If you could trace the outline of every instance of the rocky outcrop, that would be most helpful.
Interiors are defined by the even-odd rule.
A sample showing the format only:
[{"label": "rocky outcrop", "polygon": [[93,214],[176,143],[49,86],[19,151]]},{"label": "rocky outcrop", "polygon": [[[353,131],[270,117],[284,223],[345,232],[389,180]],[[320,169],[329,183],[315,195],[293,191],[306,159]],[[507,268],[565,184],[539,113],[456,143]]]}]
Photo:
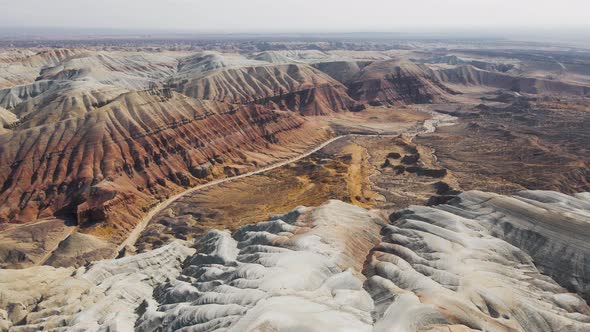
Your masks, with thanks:
[{"label": "rocky outcrop", "polygon": [[[184,52],[74,51],[57,49],[41,53],[12,51],[0,54],[0,106],[0,223],[31,223],[53,217],[76,222],[80,232],[98,237],[89,239],[89,251],[77,248],[83,235],[70,237],[51,259],[38,252],[41,247],[50,250],[64,238],[61,232],[46,232],[29,247],[15,245],[2,247],[2,266],[22,267],[43,262],[61,266],[74,253],[80,254],[75,264],[110,256],[100,241],[119,244],[151,206],[184,188],[222,177],[237,175],[297,154],[328,138],[330,131],[320,130],[297,114],[322,115],[349,110],[356,103],[346,95],[345,87],[327,75],[305,64],[280,64],[248,59],[238,54],[203,52],[190,55]],[[218,87],[199,92],[187,88],[179,90],[200,99],[174,92],[169,83],[178,82],[182,86],[228,76],[226,81],[212,80]],[[235,104],[213,100],[237,101],[238,96],[247,98]],[[19,230],[1,231],[15,237]]]},{"label": "rocky outcrop", "polygon": [[294,59],[289,57],[285,54],[281,52],[273,51],[265,51],[255,54],[253,57],[253,59],[260,61],[277,64],[282,64],[298,62],[298,59]]},{"label": "rocky outcrop", "polygon": [[[590,92],[590,87],[561,81],[513,75],[506,73],[509,69],[500,65],[494,65],[483,62],[474,61],[467,64],[460,62],[453,66],[440,68],[435,66],[401,60],[374,61],[361,69],[351,78],[347,78],[348,94],[356,100],[378,105],[382,104],[435,103],[451,100],[453,95],[457,94],[466,88],[477,86],[502,89],[510,91],[532,94],[547,95],[588,96]],[[330,70],[328,64],[320,64]],[[453,64],[453,59],[447,59]]]},{"label": "rocky outcrop", "polygon": [[428,103],[444,101],[446,95],[455,93],[453,91],[442,84],[431,76],[429,68],[424,65],[412,63],[408,61],[392,60],[377,61],[365,67],[347,84],[350,96],[357,100],[377,105],[386,104],[393,104]]},{"label": "rocky outcrop", "polygon": [[77,232],[74,232],[58,244],[57,248],[47,257],[47,260],[42,264],[57,267],[86,266],[93,262],[101,260],[107,257],[113,257],[117,254],[116,250],[108,241],[102,240],[94,236],[89,235]]},{"label": "rocky outcrop", "polygon": [[56,83],[52,81],[40,81],[29,84],[20,85],[7,88],[0,90],[0,106],[8,109],[12,109],[27,100],[35,97],[44,93],[52,88]]},{"label": "rocky outcrop", "polygon": [[181,263],[192,251],[176,242],[150,252],[117,260],[100,262],[78,270],[46,267],[0,271],[0,306],[5,312],[0,316],[3,326],[14,331],[24,331],[65,327],[95,331],[114,330],[163,331],[187,328],[197,331],[207,331],[228,328],[237,331],[248,331],[267,327],[321,330],[371,331],[372,300],[362,287],[364,278],[360,273],[367,251],[378,242],[378,232],[383,219],[360,208],[337,201],[331,201],[318,208],[300,208],[262,223],[246,226],[233,235],[222,231],[210,231],[196,244],[197,252],[186,260],[181,269]]},{"label": "rocky outcrop", "polygon": [[[587,331],[590,327],[590,307],[578,294],[584,295],[584,289],[569,291],[560,285],[572,280],[587,285],[584,258],[588,236],[584,231],[589,222],[589,194],[568,196],[550,192],[527,191],[511,197],[472,191],[464,193],[448,204],[431,207],[415,206],[392,215],[389,222],[377,211],[369,211],[338,201],[330,201],[317,208],[301,207],[263,222],[244,226],[233,234],[219,230],[209,231],[195,243],[196,252],[178,242],[135,256],[100,262],[78,270],[46,267],[0,271],[0,322],[5,330],[22,331],[58,329],[162,331],[184,330],[199,331],[498,331]],[[529,240],[544,237],[546,246],[540,252]],[[569,265],[554,258],[561,253],[579,253],[579,258],[566,256]],[[556,270],[569,274],[567,281],[560,274],[550,275]]]},{"label": "rocky outcrop", "polygon": [[[0,52],[0,233],[8,234],[0,251],[0,265],[20,267],[48,262],[60,267],[73,255],[81,255],[75,264],[85,264],[98,258],[106,251],[103,242],[118,245],[155,204],[187,188],[221,178],[242,174],[301,153],[332,136],[331,128],[338,132],[374,131],[363,125],[352,125],[354,130],[343,127],[358,119],[369,118],[376,123],[386,111],[365,105],[433,103],[449,100],[455,92],[449,86],[475,90],[473,86],[497,87],[533,93],[563,93],[569,95],[584,95],[587,88],[554,81],[511,76],[494,67],[472,62],[468,65],[454,58],[435,60],[433,64],[418,64],[402,59],[412,52],[405,50],[382,51],[296,50],[252,52],[263,48],[224,52],[111,49],[107,51],[90,48],[77,50],[55,49],[36,51],[8,50]],[[555,145],[576,151],[565,159],[558,153],[539,148],[525,155],[539,168],[556,160],[567,169],[562,175],[549,177],[556,185],[546,188],[569,192],[585,190],[588,180],[586,163],[578,162],[581,143],[569,144],[577,140],[565,135],[566,141]],[[411,164],[398,165],[388,160],[383,169],[388,172],[443,180],[455,170]],[[582,127],[577,116],[574,122],[559,124],[559,131],[569,134]],[[17,224],[34,224],[47,219],[53,222],[41,224],[39,232],[15,228]],[[519,105],[515,110],[503,110],[514,114],[510,124],[526,117]],[[525,119],[527,136],[531,128],[539,119]],[[333,115],[333,119],[309,120],[311,115]],[[478,147],[496,142],[476,137]],[[68,234],[70,227],[93,238]],[[61,250],[48,258],[42,251],[57,248]],[[461,147],[445,137],[444,142],[453,146],[453,154]],[[536,167],[525,176],[541,178]],[[406,116],[402,111],[399,117],[386,117],[396,122]],[[363,114],[333,114],[347,111],[367,112]],[[446,201],[452,194],[434,200],[430,203]],[[78,248],[88,239],[88,251]],[[481,131],[475,130],[462,137],[469,138]],[[424,127],[430,128],[433,120],[424,120]],[[438,155],[444,157],[445,150],[436,148]],[[13,239],[22,239],[24,244],[17,245]],[[488,154],[497,166],[498,158]],[[55,217],[66,222],[56,225]],[[541,131],[548,133],[546,124]]]},{"label": "rocky outcrop", "polygon": [[348,111],[356,111],[360,105],[346,95],[345,90],[341,87],[336,87],[329,85],[321,85],[323,86],[314,87],[293,92],[281,94],[269,97],[257,99],[255,103],[288,111],[294,111],[306,115],[310,115],[319,116]]}]

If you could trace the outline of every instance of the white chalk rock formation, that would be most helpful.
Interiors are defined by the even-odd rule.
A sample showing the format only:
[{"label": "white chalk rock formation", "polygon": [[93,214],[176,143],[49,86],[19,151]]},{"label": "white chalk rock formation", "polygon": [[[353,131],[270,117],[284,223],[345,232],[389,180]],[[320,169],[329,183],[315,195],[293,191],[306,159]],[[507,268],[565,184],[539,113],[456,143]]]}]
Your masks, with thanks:
[{"label": "white chalk rock formation", "polygon": [[192,250],[177,242],[151,252],[115,260],[105,260],[79,270],[47,267],[0,271],[0,330],[7,331],[215,331],[375,331],[448,331],[590,331],[590,308],[585,300],[588,293],[587,266],[590,214],[590,194],[571,196],[550,192],[526,191],[510,197],[474,191],[464,193],[448,204],[431,207],[415,206],[392,215],[388,223],[379,211],[369,211],[338,201],[330,201],[317,208],[302,207],[264,222],[245,226],[233,234],[225,231],[213,230],[203,235]]},{"label": "white chalk rock formation", "polygon": [[474,191],[461,195],[461,201],[454,204],[460,209],[467,211],[467,217],[472,217],[479,221],[492,235],[505,240],[526,252],[533,258],[536,266],[542,273],[550,276],[563,286],[580,294],[588,301],[590,297],[590,193],[584,193],[578,194],[573,197],[561,193],[545,191],[524,191],[510,197],[495,194]]},{"label": "white chalk rock formation", "polygon": [[141,255],[114,260],[101,261],[87,269],[83,267],[77,270],[70,268],[56,268],[45,266],[19,270],[0,270],[0,330],[21,331],[44,331],[48,330],[63,331],[132,331],[138,316],[138,308],[152,300],[153,288],[180,273],[182,262],[195,251],[175,242],[167,246]]},{"label": "white chalk rock formation", "polygon": [[[383,241],[373,251],[368,260],[365,272],[369,279],[365,286],[375,301],[375,331],[457,330],[510,331],[590,331],[590,309],[585,301],[577,295],[569,292],[550,277],[539,271],[556,272],[557,277],[570,276],[565,283],[576,280],[572,285],[584,285],[575,290],[583,291],[587,285],[583,283],[587,247],[581,243],[584,236],[588,240],[590,206],[577,198],[556,193],[527,191],[513,197],[477,192],[465,192],[453,203],[436,207],[413,207],[391,216],[392,224],[382,229]],[[520,246],[516,247],[503,239]]]},{"label": "white chalk rock formation", "polygon": [[155,296],[160,306],[148,307],[137,325],[137,331],[175,331],[180,329],[193,331],[372,331],[372,320],[373,300],[363,288],[364,278],[361,273],[366,254],[378,241],[378,233],[382,223],[382,219],[360,208],[337,201],[330,201],[316,209],[300,208],[266,222],[245,226],[233,235],[220,231],[211,231],[197,243],[197,253],[188,262],[179,278],[163,285],[157,289]]}]

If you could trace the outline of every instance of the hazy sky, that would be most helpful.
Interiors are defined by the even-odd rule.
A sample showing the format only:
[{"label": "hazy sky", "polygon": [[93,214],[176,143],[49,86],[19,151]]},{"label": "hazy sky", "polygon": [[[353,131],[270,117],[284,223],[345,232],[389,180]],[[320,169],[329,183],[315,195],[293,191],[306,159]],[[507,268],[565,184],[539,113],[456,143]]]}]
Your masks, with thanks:
[{"label": "hazy sky", "polygon": [[549,27],[585,25],[590,25],[590,0],[248,0],[7,0],[0,0],[0,27],[66,27],[167,30],[187,30],[205,32],[239,32],[380,31],[394,31],[403,28],[419,28],[428,29],[434,27],[454,28],[485,27]]}]

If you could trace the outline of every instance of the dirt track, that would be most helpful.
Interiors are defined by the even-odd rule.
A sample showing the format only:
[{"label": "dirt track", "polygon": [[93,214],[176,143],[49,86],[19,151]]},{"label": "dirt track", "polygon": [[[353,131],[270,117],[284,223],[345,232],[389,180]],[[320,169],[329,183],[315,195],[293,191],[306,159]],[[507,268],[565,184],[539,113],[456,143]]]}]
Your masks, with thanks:
[{"label": "dirt track", "polygon": [[[264,168],[235,176],[221,179],[193,187],[171,197],[161,202],[154,207],[150,211],[137,225],[124,242],[119,245],[117,252],[119,252],[126,247],[133,247],[138,239],[149,223],[152,218],[167,207],[173,202],[182,197],[188,194],[217,185],[231,181],[263,173],[289,164],[298,161],[303,158],[307,157],[332,143],[345,137],[363,136],[386,137],[398,136],[396,135],[364,134],[348,134],[335,137],[317,146],[311,150],[295,157],[285,160]],[[423,133],[429,133],[434,132],[439,125],[449,125],[454,118],[448,115],[434,112],[428,112],[434,117],[424,122],[422,128],[412,132],[405,133],[413,137],[418,134]]]}]

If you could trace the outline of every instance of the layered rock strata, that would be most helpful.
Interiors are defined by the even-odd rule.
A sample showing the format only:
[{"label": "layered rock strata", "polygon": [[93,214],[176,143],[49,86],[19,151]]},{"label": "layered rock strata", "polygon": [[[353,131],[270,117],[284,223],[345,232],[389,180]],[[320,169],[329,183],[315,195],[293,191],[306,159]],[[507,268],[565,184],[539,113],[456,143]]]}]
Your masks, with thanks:
[{"label": "layered rock strata", "polygon": [[[1,322],[4,329],[13,331],[54,330],[219,331],[545,331],[587,331],[590,327],[590,308],[580,295],[585,296],[584,287],[567,291],[568,284],[586,285],[585,246],[590,202],[588,194],[568,196],[551,192],[527,191],[511,197],[474,191],[463,193],[448,204],[431,207],[414,206],[393,214],[388,222],[379,211],[370,211],[337,201],[330,201],[317,208],[302,207],[264,222],[245,226],[233,234],[220,230],[212,230],[195,243],[196,252],[176,242],[153,251],[117,260],[103,261],[78,270],[46,267],[0,271]],[[570,252],[580,256],[568,258],[569,265],[556,259],[557,255]],[[541,237],[545,240],[543,248],[534,245]]]}]

